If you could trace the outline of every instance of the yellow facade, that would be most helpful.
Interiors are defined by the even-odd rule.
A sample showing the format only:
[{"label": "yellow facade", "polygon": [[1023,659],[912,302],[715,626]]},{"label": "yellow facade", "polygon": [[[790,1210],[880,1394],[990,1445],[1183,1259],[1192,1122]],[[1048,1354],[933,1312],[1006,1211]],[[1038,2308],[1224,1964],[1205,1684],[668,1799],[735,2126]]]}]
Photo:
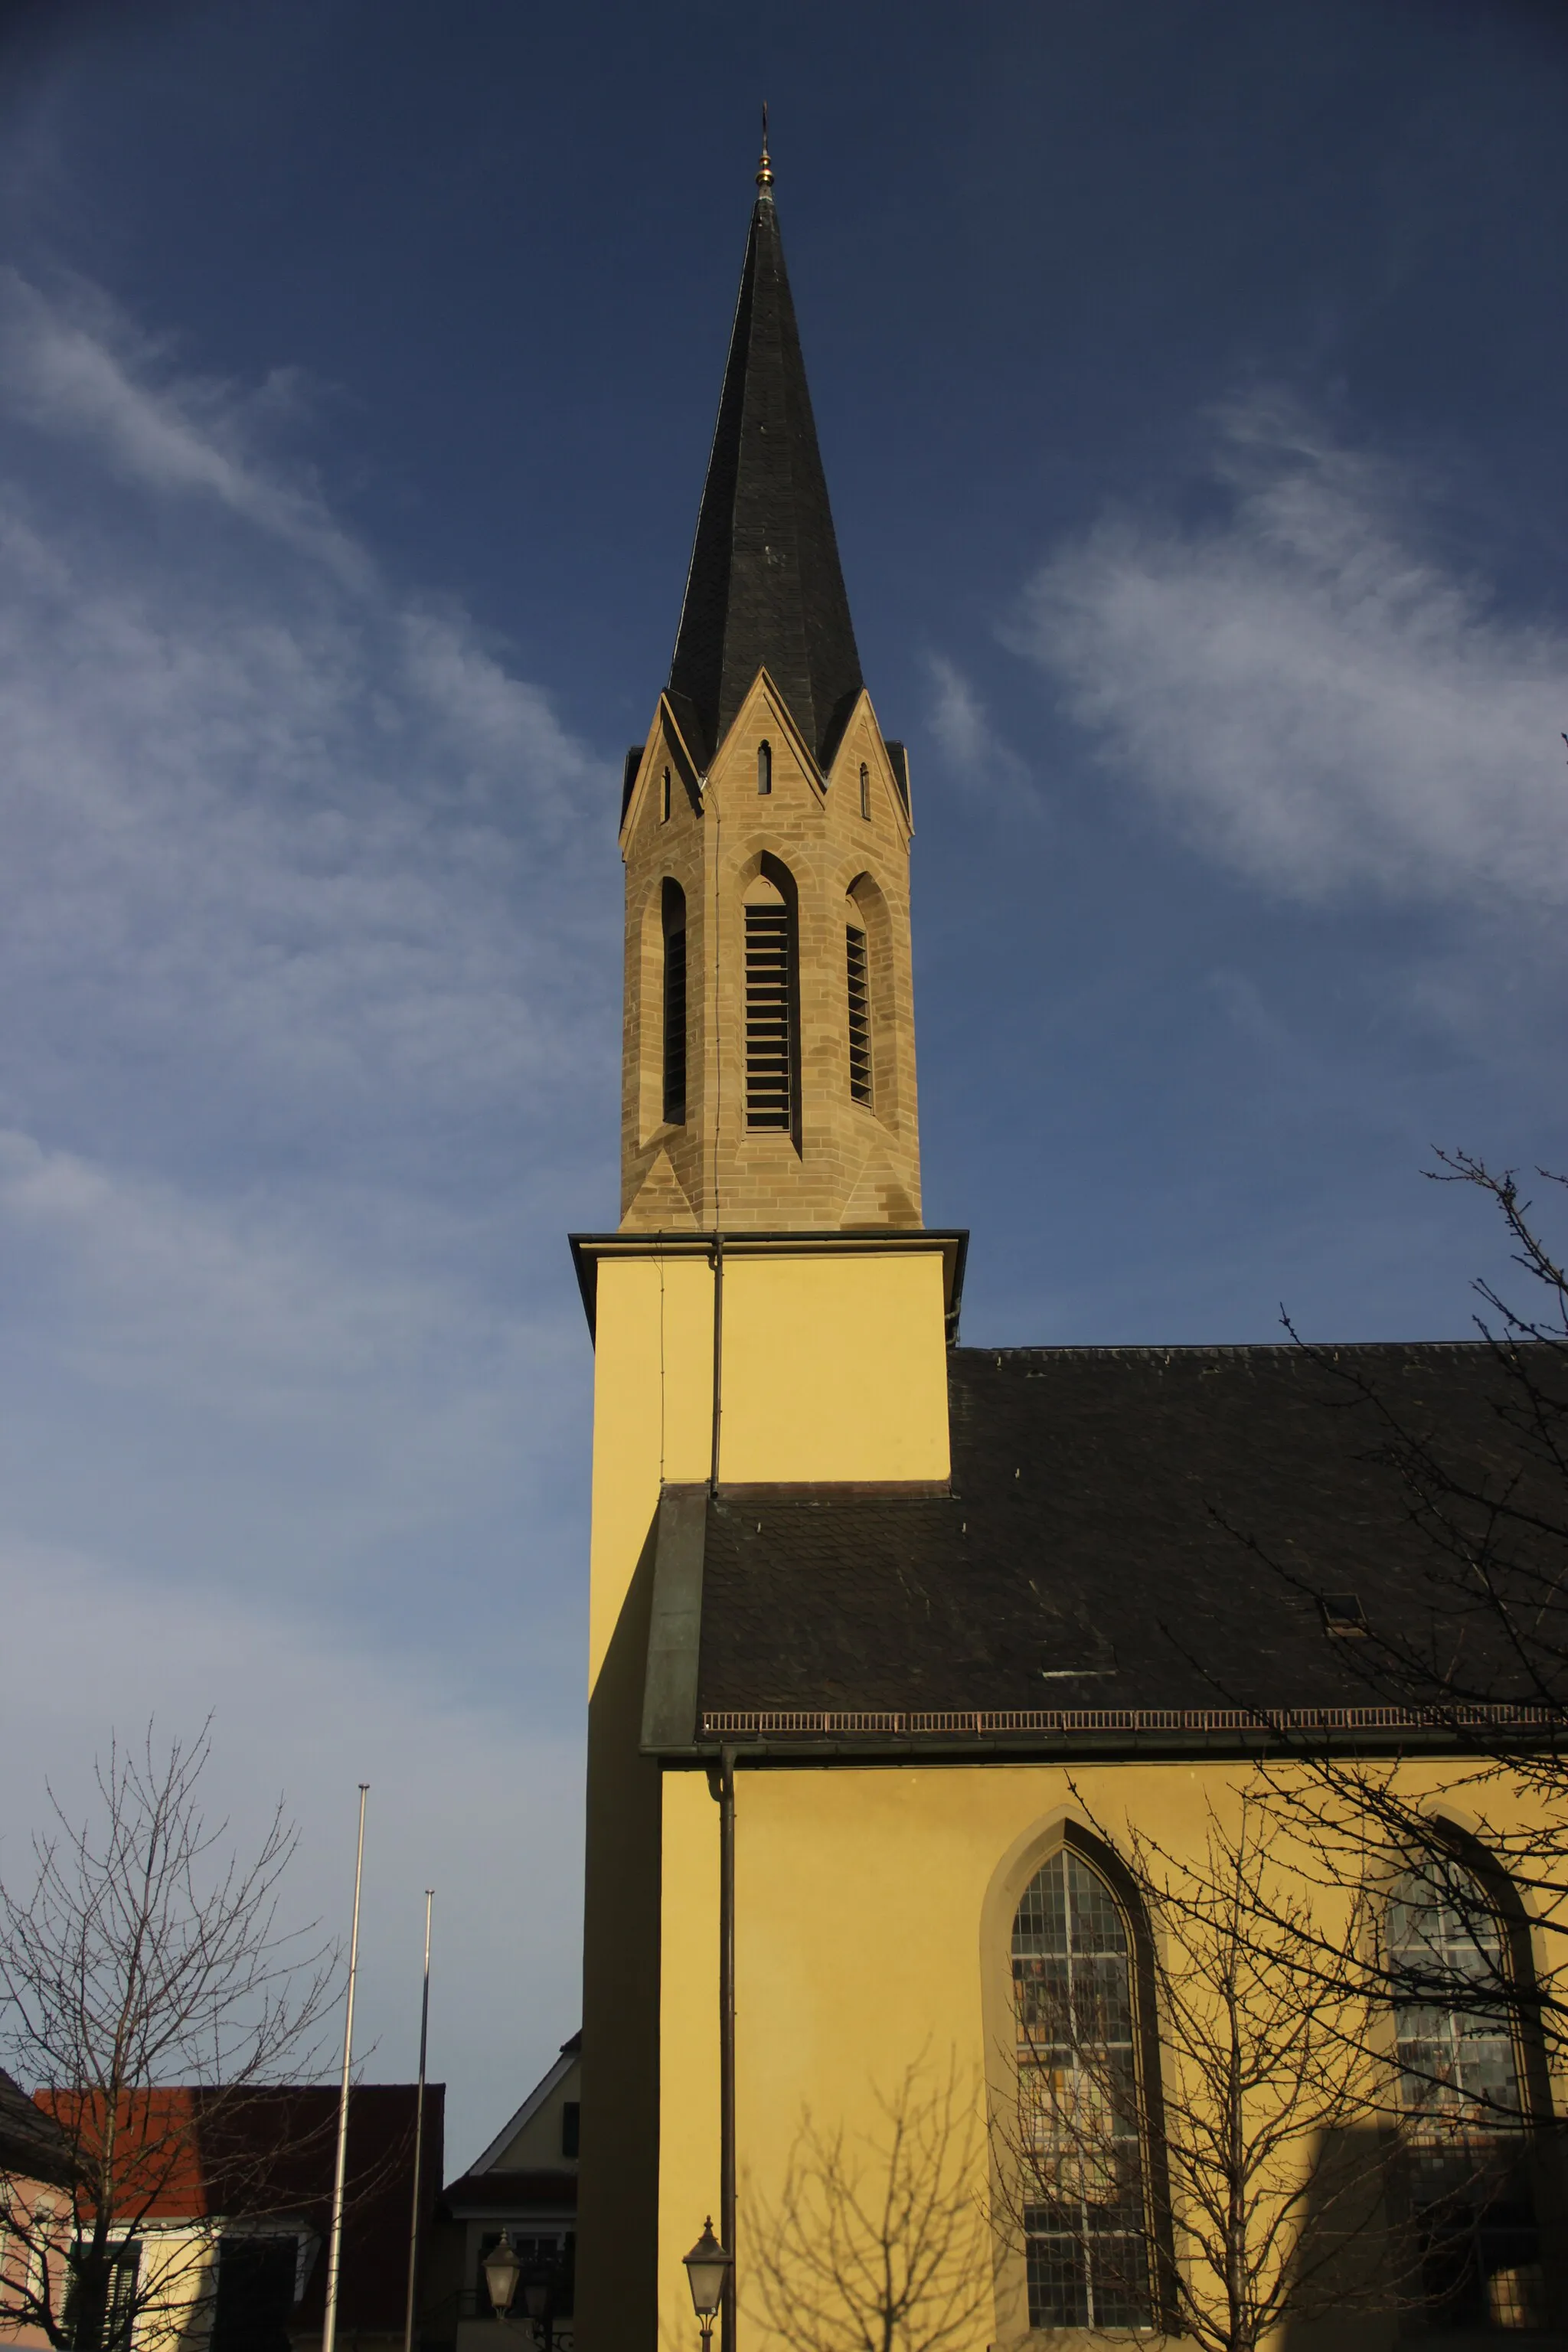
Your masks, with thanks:
[{"label": "yellow facade", "polygon": [[[909,1235],[879,1241],[817,1240],[806,1234],[778,1244],[726,1236],[718,1349],[722,1370],[716,1462],[723,1483],[942,1482],[949,1471],[944,1332],[951,1237]],[[652,1524],[662,1485],[707,1481],[715,1464],[714,1384],[717,1263],[713,1247],[673,1239],[658,1247],[616,1241],[596,1246],[595,1435],[590,1601],[590,1688],[594,1686]]]},{"label": "yellow facade", "polygon": [[[1252,1768],[1234,1762],[921,1767],[740,1769],[736,1795],[737,2123],[742,2170],[739,2280],[747,2352],[784,2352],[788,2339],[768,2326],[746,2275],[806,2116],[869,2143],[886,2131],[880,2104],[915,2063],[934,2078],[952,2073],[969,2101],[980,2200],[992,2157],[987,2126],[1011,2092],[1004,2053],[1013,2028],[1008,1947],[1014,1912],[1028,1881],[1070,1822],[1111,1832],[1137,1825],[1195,1861],[1202,1854],[1209,1809],[1234,1820]],[[661,2049],[665,2081],[675,2088],[659,2140],[659,2346],[690,2347],[693,2326],[681,2259],[718,2195],[716,1811],[700,1774],[669,1772],[664,1781],[665,1890]],[[996,2250],[993,2292],[953,2352],[1012,2352],[1106,2342],[1105,2333],[1028,2330],[1021,2258],[1005,2244]],[[1394,2343],[1400,2326],[1390,2315],[1359,2315],[1288,2330],[1280,2343],[1374,2347]],[[1440,1765],[1411,1765],[1405,1785],[1440,1801],[1447,1775]]]},{"label": "yellow facade", "polygon": [[[665,1776],[640,1750],[654,1529],[662,1490],[709,1481],[716,1465],[724,1486],[860,1482],[921,1487],[941,1485],[950,1473],[944,1354],[953,1261],[952,1236],[890,1233],[881,1237],[802,1234],[784,1243],[726,1236],[721,1276],[716,1245],[693,1240],[609,1237],[584,1245],[592,1265],[595,1339],[594,1488],[590,1595],[590,1738],[584,1984],[583,2246],[578,2321],[584,2344],[651,2340],[625,2273],[596,2263],[593,2248],[657,2229],[658,2181],[711,2176],[716,2113],[700,2090],[718,2062],[711,2031],[716,1985],[706,1982],[707,2032],[665,2040],[660,1988],[712,1979],[715,1813],[702,1772]],[[664,2096],[670,2051],[697,2070],[675,2104]],[[615,2149],[594,2143],[593,2116],[616,2115]],[[659,2145],[668,2129],[687,2151],[679,2168]],[[715,1453],[715,1361],[720,1399]]]},{"label": "yellow facade", "polygon": [[[1021,1892],[1070,1821],[1111,1835],[1131,1824],[1196,1860],[1211,1808],[1234,1817],[1254,1768],[1239,1759],[963,1763],[769,1763],[750,1769],[740,1748],[735,1798],[736,2045],[741,2312],[745,2345],[784,2352],[753,2295],[747,2273],[807,2116],[854,2140],[878,2136],[885,2100],[913,2064],[954,2079],[968,2105],[977,2195],[984,2196],[990,2117],[1006,2085],[997,2060],[1011,2028],[1008,1931]],[[694,2329],[682,2257],[719,2203],[719,1816],[703,1768],[660,1765],[639,1752],[640,1670],[613,1687],[616,1629],[647,1652],[647,1601],[637,1599],[662,1486],[700,1485],[711,1471],[714,1269],[710,1248],[657,1249],[622,1238],[598,1245],[594,1549],[595,1765],[591,1812],[584,2096],[587,2128],[579,2340],[584,2348],[691,2346]],[[886,1245],[762,1244],[725,1253],[721,1474],[729,1486],[940,1483],[949,1472],[942,1240],[910,1235]],[[1014,2352],[1030,2342],[1019,2254],[1001,2247],[985,2305],[952,2352]],[[640,2203],[657,2241],[657,2310],[636,2264],[601,2266],[595,2245],[617,2241]],[[1288,2340],[1383,2346],[1397,2330],[1386,2316],[1347,2319],[1327,2334]],[[1414,1760],[1404,1768],[1405,1786],[1439,1801],[1453,1768]],[[605,2148],[599,2116],[635,2116],[640,2086],[643,2119]],[[640,1868],[627,1868],[627,1840],[639,1842]]]}]

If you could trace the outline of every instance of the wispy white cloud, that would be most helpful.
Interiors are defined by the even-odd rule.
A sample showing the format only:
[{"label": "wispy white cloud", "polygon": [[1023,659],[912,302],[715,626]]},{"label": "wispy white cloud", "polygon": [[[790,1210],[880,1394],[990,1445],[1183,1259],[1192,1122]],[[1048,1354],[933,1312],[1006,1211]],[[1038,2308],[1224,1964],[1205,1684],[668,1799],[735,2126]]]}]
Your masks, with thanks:
[{"label": "wispy white cloud", "polygon": [[995,793],[999,787],[1011,792],[1028,784],[1028,772],[1021,758],[998,736],[977,689],[955,662],[944,655],[929,654],[926,666],[931,689],[926,723],[952,777],[976,793]]},{"label": "wispy white cloud", "polygon": [[256,424],[289,406],[294,381],[283,373],[247,397],[230,385],[175,373],[166,348],[142,333],[100,290],[80,281],[52,299],[13,267],[0,268],[0,394],[12,412],[44,431],[85,444],[114,472],[153,492],[208,499],[333,569],[353,584],[368,585],[373,569],[364,551],[337,525],[313,485],[285,478],[251,446]]},{"label": "wispy white cloud", "polygon": [[[232,1787],[285,1781],[297,1792],[311,1850],[342,1862],[339,1817],[366,1766],[378,1785],[384,1869],[414,1904],[428,1875],[452,1891],[447,2016],[511,2013],[520,1969],[530,1977],[531,2066],[574,2024],[577,1775],[572,1654],[583,1498],[565,1494],[592,1375],[561,1234],[612,1204],[619,939],[612,773],[461,607],[398,583],[340,521],[321,486],[272,453],[286,380],[254,392],[182,375],[172,352],[82,288],[54,297],[12,275],[0,280],[0,1238],[8,1310],[0,1332],[0,1565],[10,1654],[28,1660],[0,1725],[0,1829],[34,1809],[36,1763],[62,1774],[108,1732],[159,1712],[184,1725],[216,1700]],[[499,1787],[530,1916],[479,1893]],[[473,2036],[446,2061],[476,2085],[493,2070]]]},{"label": "wispy white cloud", "polygon": [[1340,445],[1287,401],[1241,404],[1222,417],[1213,468],[1224,509],[1217,520],[1188,527],[1115,516],[1053,556],[1031,584],[1016,640],[1058,684],[1069,714],[1096,738],[1101,757],[1166,803],[1207,851],[1273,888],[1306,901],[1363,887],[1410,898],[1561,903],[1568,895],[1568,781],[1560,730],[1568,721],[1568,631],[1515,620],[1438,551],[1417,482],[1392,465]]},{"label": "wispy white cloud", "polygon": [[345,1250],[321,1197],[227,1188],[204,1199],[193,1186],[104,1166],[10,1129],[0,1130],[0,1228],[28,1264],[34,1289],[44,1287],[51,1261],[63,1280],[49,1285],[48,1326],[57,1351],[99,1380],[178,1401],[197,1392],[252,1423],[264,1412],[317,1413],[351,1382],[385,1386],[426,1356],[436,1340],[472,1337],[476,1303],[465,1297],[454,1266],[430,1267],[430,1241],[404,1234],[404,1264],[388,1265],[381,1249]]},{"label": "wispy white cloud", "polygon": [[[538,685],[515,676],[462,613],[380,586],[371,567],[324,564],[314,523],[281,575],[181,535],[177,510],[128,544],[96,529],[91,510],[45,507],[21,488],[19,465],[0,489],[0,725],[9,751],[0,783],[10,854],[0,872],[0,971],[22,997],[47,998],[45,1038],[92,998],[115,1035],[205,1066],[217,1087],[341,1126],[350,1104],[405,1120],[516,1097],[524,1081],[570,1078],[595,1058],[594,1024],[614,990],[613,857],[595,857],[611,790],[605,769],[562,725]],[[211,486],[264,530],[296,510],[215,394],[132,381],[124,360],[29,290],[13,298],[0,396],[64,347],[76,381],[98,384],[144,463],[144,482],[178,504],[190,485]],[[84,462],[102,456],[100,410],[79,404],[53,414],[50,429],[82,428]]]}]

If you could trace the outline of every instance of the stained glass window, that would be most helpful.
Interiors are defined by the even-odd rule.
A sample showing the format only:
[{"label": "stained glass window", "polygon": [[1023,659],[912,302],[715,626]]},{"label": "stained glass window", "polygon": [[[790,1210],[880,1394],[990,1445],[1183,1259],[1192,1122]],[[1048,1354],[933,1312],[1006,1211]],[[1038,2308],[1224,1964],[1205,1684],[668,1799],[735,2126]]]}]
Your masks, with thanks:
[{"label": "stained glass window", "polygon": [[1529,2178],[1504,1948],[1499,1921],[1479,1884],[1456,1863],[1426,1865],[1395,1885],[1386,1919],[1389,1961],[1396,1990],[1395,2020],[1411,2198],[1430,2324],[1468,2330],[1514,2329],[1541,2325],[1542,2283],[1539,2238]]},{"label": "stained glass window", "polygon": [[1132,1961],[1127,1926],[1107,1883],[1081,1855],[1066,1847],[1037,1871],[1016,1910],[1012,1946],[1030,2326],[1039,2328],[1148,2326],[1152,2322],[1142,2122],[1139,2097]]}]

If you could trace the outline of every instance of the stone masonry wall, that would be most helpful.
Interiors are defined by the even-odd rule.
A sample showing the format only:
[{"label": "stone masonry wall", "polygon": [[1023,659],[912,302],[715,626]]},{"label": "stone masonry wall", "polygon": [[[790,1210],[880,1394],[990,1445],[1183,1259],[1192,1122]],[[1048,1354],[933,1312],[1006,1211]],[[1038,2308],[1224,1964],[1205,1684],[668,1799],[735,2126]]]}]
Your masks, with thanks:
[{"label": "stone masonry wall", "polygon": [[[759,1231],[921,1224],[921,1196],[909,910],[909,826],[869,698],[863,694],[846,730],[826,783],[763,671],[704,778],[700,780],[663,700],[638,772],[621,838],[626,873],[622,1229]],[[767,858],[788,871],[796,891],[799,1094],[796,1137],[745,1128],[743,898]],[[662,882],[668,876],[686,892],[688,932],[687,1119],[679,1126],[662,1120]],[[866,929],[870,968],[873,1103],[850,1099],[846,923]],[[763,739],[773,747],[773,792],[757,793],[757,751]],[[870,816],[860,815],[859,769],[868,768]],[[671,775],[670,818],[662,817],[665,768]]]}]

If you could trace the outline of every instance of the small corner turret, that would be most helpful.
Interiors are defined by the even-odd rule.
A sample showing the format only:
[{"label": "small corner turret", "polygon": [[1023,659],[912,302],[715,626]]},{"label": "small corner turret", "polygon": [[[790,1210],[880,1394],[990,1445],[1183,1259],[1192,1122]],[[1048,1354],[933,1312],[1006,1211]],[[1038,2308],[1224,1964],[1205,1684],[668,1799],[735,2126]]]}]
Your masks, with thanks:
[{"label": "small corner turret", "polygon": [[908,890],[910,811],[904,747],[884,740],[863,681],[817,444],[764,150],[719,411],[670,676],[645,744],[628,757],[620,830],[626,880],[622,1183],[622,1231],[744,1233],[920,1227],[921,1202]]}]

